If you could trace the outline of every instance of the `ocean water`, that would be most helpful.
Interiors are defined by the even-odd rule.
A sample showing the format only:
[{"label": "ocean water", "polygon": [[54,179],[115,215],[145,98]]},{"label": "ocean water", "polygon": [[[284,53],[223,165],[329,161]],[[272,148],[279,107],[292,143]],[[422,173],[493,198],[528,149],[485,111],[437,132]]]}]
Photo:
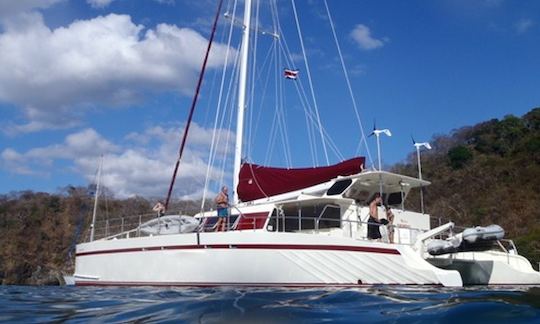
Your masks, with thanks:
[{"label": "ocean water", "polygon": [[540,287],[526,287],[482,288],[478,287],[458,289],[408,286],[375,286],[367,288],[343,289],[270,289],[248,288],[137,288],[113,287],[104,288],[90,287],[48,287],[0,286],[0,322],[34,323],[53,322],[84,323],[123,323],[127,322],[148,323],[160,322],[183,323],[316,323],[324,322],[353,323],[363,322],[376,323],[540,323]]}]

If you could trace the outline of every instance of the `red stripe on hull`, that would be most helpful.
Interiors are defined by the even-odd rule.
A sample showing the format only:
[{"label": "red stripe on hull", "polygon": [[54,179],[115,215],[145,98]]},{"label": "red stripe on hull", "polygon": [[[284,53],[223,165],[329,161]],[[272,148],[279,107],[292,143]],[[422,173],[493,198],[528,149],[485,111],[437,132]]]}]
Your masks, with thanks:
[{"label": "red stripe on hull", "polygon": [[328,245],[311,245],[289,244],[233,244],[229,245],[225,244],[210,244],[208,245],[184,245],[170,246],[156,247],[134,248],[116,249],[96,251],[86,252],[81,252],[76,254],[77,257],[82,256],[102,254],[127,253],[132,252],[152,251],[161,250],[172,250],[195,249],[228,249],[232,248],[239,249],[254,249],[277,250],[314,250],[337,251],[343,251],[362,252],[400,255],[399,251],[395,249],[372,247],[350,246]]}]

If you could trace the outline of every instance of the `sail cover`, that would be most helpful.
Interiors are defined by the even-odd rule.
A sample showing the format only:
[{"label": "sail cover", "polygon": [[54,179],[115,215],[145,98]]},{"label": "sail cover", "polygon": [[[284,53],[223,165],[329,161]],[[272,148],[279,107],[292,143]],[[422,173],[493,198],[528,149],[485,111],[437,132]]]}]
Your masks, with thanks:
[{"label": "sail cover", "polygon": [[355,174],[362,171],[365,161],[365,157],[357,157],[334,165],[323,167],[302,168],[292,169],[266,167],[254,164],[244,163],[241,168],[239,175],[239,182],[237,190],[240,200],[244,202],[297,190],[325,182],[338,176],[345,176]]}]

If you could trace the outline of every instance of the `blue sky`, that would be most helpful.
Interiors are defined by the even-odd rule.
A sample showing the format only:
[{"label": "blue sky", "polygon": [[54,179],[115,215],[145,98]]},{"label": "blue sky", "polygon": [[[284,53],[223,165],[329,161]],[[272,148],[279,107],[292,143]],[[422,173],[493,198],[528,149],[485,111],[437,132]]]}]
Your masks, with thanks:
[{"label": "blue sky", "polygon": [[[158,197],[166,193],[198,71],[201,63],[217,1],[143,0],[24,0],[0,2],[0,193],[26,189],[53,192],[67,185],[85,185],[94,180],[99,156],[104,155],[104,184],[119,197],[142,195]],[[540,2],[499,0],[383,1],[328,1],[337,35],[365,131],[370,132],[375,119],[379,127],[392,129],[393,137],[382,139],[383,162],[387,165],[402,161],[413,151],[410,135],[422,142],[437,134],[447,134],[453,129],[509,114],[520,116],[540,104]],[[303,108],[296,94],[296,83],[303,86],[311,102],[308,80],[290,1],[278,1],[280,21],[293,66],[275,62],[274,70],[256,70],[255,95],[250,108],[254,116],[246,134],[251,134],[245,156],[254,163],[301,167],[327,164],[316,127],[310,144]],[[339,155],[328,150],[331,164],[359,154],[366,155],[365,147],[357,151],[360,134],[323,2],[296,0],[298,15],[318,108],[324,130],[339,149]],[[222,70],[227,56],[228,20],[221,20],[188,146],[177,182],[176,197],[200,197],[206,175]],[[224,116],[219,128],[216,158],[210,168],[210,191],[231,180],[233,131],[226,129],[235,124],[229,110],[223,110]],[[264,86],[265,74],[286,67],[299,68],[299,80],[279,80],[283,93],[283,115],[287,136],[272,135],[271,126],[276,114],[273,87]],[[270,36],[258,36],[257,62],[262,66],[273,41]],[[269,1],[263,1],[260,7],[260,29],[272,29],[271,19],[265,14]],[[239,40],[239,29],[235,28],[227,68],[231,72]],[[376,156],[375,139],[368,138],[370,154]],[[224,1],[224,6],[231,12],[233,1]],[[283,148],[286,139],[289,145],[290,157]],[[237,14],[243,10],[240,2]]]}]

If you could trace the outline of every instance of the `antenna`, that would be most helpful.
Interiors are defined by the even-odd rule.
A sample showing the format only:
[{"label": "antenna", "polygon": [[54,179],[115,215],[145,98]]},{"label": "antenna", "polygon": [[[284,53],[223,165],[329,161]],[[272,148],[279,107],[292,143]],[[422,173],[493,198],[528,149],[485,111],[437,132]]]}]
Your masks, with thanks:
[{"label": "antenna", "polygon": [[[411,137],[414,145],[416,149],[417,155],[418,175],[420,180],[422,180],[421,162],[420,153],[420,148],[423,147],[427,148],[428,150],[432,149],[431,145],[427,142],[417,143],[411,135]],[[421,183],[420,192],[420,196],[421,210],[422,214],[424,214],[424,210],[423,191],[423,186]]]},{"label": "antenna", "polygon": [[381,196],[382,199],[383,195],[383,189],[382,172],[381,174],[382,168],[381,156],[380,141],[380,134],[384,134],[388,136],[392,136],[391,131],[388,129],[381,129],[383,130],[376,129],[375,122],[374,124],[374,128],[371,134],[369,135],[375,135],[376,136],[377,144],[378,162],[379,180],[379,192]]},{"label": "antenna", "polygon": [[381,133],[387,135],[385,136],[391,137],[392,135],[391,131],[388,129],[384,129],[380,130],[378,129],[374,129],[371,135],[375,135],[377,139],[377,143],[378,159],[378,170],[380,171],[382,170],[381,161],[380,142],[380,135]]},{"label": "antenna", "polygon": [[404,187],[409,187],[410,185],[409,183],[405,182],[402,180],[400,180],[399,183],[400,187],[401,199],[401,208],[403,212],[405,210],[404,205]]}]

